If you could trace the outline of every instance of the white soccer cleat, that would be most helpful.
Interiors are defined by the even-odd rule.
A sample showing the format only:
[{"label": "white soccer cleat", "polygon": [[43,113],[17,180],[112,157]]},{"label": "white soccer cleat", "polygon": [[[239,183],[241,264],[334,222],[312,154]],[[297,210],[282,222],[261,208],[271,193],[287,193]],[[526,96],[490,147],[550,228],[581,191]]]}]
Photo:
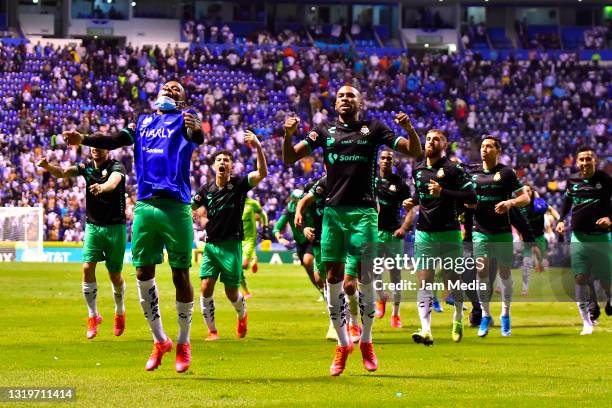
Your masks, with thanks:
[{"label": "white soccer cleat", "polygon": [[594,326],[593,325],[585,324],[583,326],[582,332],[581,330],[580,335],[590,335],[592,334],[594,330]]}]

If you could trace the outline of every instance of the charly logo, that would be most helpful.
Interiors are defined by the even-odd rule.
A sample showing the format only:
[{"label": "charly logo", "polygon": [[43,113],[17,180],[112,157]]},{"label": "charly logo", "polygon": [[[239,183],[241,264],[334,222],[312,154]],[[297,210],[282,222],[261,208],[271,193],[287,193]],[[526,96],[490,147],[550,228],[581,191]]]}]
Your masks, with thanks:
[{"label": "charly logo", "polygon": [[336,130],[336,127],[335,126],[333,127],[328,128],[328,133],[333,134],[335,134]]},{"label": "charly logo", "polygon": [[329,153],[328,156],[328,161],[330,164],[334,164],[334,163],[337,159],[338,158],[338,154],[334,153]]},{"label": "charly logo", "polygon": [[442,168],[440,168],[437,173],[436,176],[439,179],[443,178],[445,175],[444,169]]},{"label": "charly logo", "polygon": [[500,172],[496,172],[493,178],[493,179],[495,182],[499,182],[501,180],[501,176]]},{"label": "charly logo", "polygon": [[364,136],[366,136],[370,134],[370,131],[368,127],[364,125],[360,130],[360,134]]}]

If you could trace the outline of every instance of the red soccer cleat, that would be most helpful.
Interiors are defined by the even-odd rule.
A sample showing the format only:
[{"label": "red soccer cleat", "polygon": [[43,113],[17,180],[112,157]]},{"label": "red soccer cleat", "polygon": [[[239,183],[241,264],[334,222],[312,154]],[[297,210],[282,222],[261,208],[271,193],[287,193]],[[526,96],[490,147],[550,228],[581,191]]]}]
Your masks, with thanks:
[{"label": "red soccer cleat", "polygon": [[176,351],[176,355],[175,366],[177,373],[182,373],[188,370],[190,366],[191,358],[191,344],[177,344]]},{"label": "red soccer cleat", "polygon": [[350,337],[351,342],[353,343],[357,343],[360,341],[361,335],[361,329],[359,325],[349,325],[348,328],[348,333]]},{"label": "red soccer cleat", "polygon": [[102,317],[99,315],[95,317],[90,317],[88,318],[87,327],[87,339],[93,339],[97,334],[97,327],[102,321]]},{"label": "red soccer cleat", "polygon": [[115,314],[114,321],[114,335],[116,336],[120,336],[123,334],[125,327],[125,312],[123,315],[119,315]]},{"label": "red soccer cleat", "polygon": [[257,273],[258,269],[258,264],[256,260],[253,264],[252,268],[251,269],[253,274]]},{"label": "red soccer cleat", "polygon": [[246,337],[247,331],[247,314],[245,311],[245,315],[243,319],[239,319],[238,321],[237,328],[237,337],[242,338]]},{"label": "red soccer cleat", "polygon": [[397,316],[393,315],[392,317],[391,315],[391,326],[394,328],[402,328],[402,325],[401,320],[399,315]]},{"label": "red soccer cleat", "polygon": [[207,339],[206,337],[205,341],[215,341],[219,339],[220,338],[217,330],[213,331],[209,331],[208,334]]},{"label": "red soccer cleat", "polygon": [[348,355],[352,352],[353,346],[350,342],[348,346],[343,346],[337,345],[336,348],[335,355],[334,359],[330,368],[330,374],[333,376],[339,376],[345,370],[346,362]]},{"label": "red soccer cleat", "polygon": [[376,371],[378,367],[378,363],[377,358],[374,351],[373,343],[368,343],[360,342],[360,348],[362,355],[363,363],[366,370],[371,372]]},{"label": "red soccer cleat", "polygon": [[145,367],[147,371],[152,371],[161,365],[162,358],[164,354],[172,350],[173,343],[171,339],[167,338],[165,342],[154,342],[153,349],[151,354],[147,362]]},{"label": "red soccer cleat", "polygon": [[386,300],[377,300],[376,303],[376,308],[375,317],[378,318],[383,318],[385,314],[386,306]]}]

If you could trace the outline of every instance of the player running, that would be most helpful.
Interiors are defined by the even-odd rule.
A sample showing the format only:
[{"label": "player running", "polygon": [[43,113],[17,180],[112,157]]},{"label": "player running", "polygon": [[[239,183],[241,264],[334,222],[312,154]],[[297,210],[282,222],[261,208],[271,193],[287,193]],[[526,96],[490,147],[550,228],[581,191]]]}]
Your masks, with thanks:
[{"label": "player running", "polygon": [[245,272],[250,268],[253,273],[257,273],[258,267],[256,252],[257,240],[257,223],[258,221],[262,229],[262,235],[267,236],[268,220],[267,215],[259,202],[247,196],[245,203],[244,211],[242,215],[244,238],[242,242],[242,268],[243,272],[241,280],[241,285],[243,296],[247,299],[252,296],[247,286]]},{"label": "player running", "polygon": [[369,371],[376,371],[378,364],[372,341],[372,327],[375,311],[375,294],[372,276],[360,275],[360,260],[363,244],[377,242],[378,218],[374,185],[377,153],[381,145],[386,145],[411,157],[418,157],[422,150],[418,136],[406,114],[401,113],[396,116],[395,121],[408,132],[410,139],[397,136],[382,123],[374,120],[361,120],[360,116],[364,102],[360,92],[352,86],[343,86],[337,92],[335,106],[339,116],[337,121],[322,124],[313,129],[304,140],[293,146],[291,137],[296,133],[299,123],[298,117],[287,118],[284,125],[283,160],[286,164],[291,164],[311,154],[315,149],[322,148],[327,172],[328,193],[325,204],[321,245],[321,260],[326,266],[328,293],[328,310],[338,336],[338,343],[330,374],[336,377],[344,371],[347,358],[353,347],[346,329],[345,291],[352,295],[359,288],[359,302],[363,327],[360,344],[364,366]]},{"label": "player running", "polygon": [[[297,228],[295,224],[296,207],[299,201],[304,195],[304,190],[296,189],[291,193],[289,202],[279,218],[276,222],[273,229],[273,234],[277,241],[286,247],[290,247],[290,242],[281,235],[288,223],[291,230],[293,238],[296,244],[296,252],[301,264],[304,268],[311,282],[323,297],[323,292],[324,282],[315,276],[314,269],[314,258],[313,243],[305,237],[303,229]],[[304,214],[303,227],[308,226],[312,226],[313,222],[309,214]]]},{"label": "player running", "polygon": [[193,199],[192,209],[204,208],[208,219],[206,226],[207,240],[202,258],[200,273],[201,285],[201,311],[208,329],[207,341],[213,341],[219,338],[215,322],[215,302],[213,296],[215,284],[218,279],[224,284],[226,296],[232,304],[238,316],[237,335],[241,339],[247,335],[247,313],[245,299],[239,290],[242,273],[242,242],[244,238],[242,216],[248,191],[260,183],[267,174],[267,166],[265,156],[260,143],[254,133],[246,130],[244,140],[247,145],[255,147],[257,154],[257,169],[244,176],[232,176],[234,161],[231,152],[224,150],[216,152],[213,158],[213,169],[216,174],[215,179],[202,186]]},{"label": "player running", "polygon": [[593,323],[589,314],[589,298],[588,291],[589,281],[592,281],[595,287],[602,286],[607,298],[605,311],[608,316],[612,315],[612,306],[610,300],[610,286],[612,270],[610,256],[611,252],[610,235],[612,212],[612,178],[604,172],[597,169],[597,157],[593,148],[586,146],[581,146],[576,152],[576,165],[579,172],[570,176],[568,181],[560,220],[555,230],[562,235],[566,230],[565,221],[571,210],[571,266],[575,279],[576,300],[583,323],[582,335],[589,335],[593,333]]},{"label": "player running", "polygon": [[[413,206],[419,205],[419,213],[416,226],[414,258],[420,259],[425,267],[417,272],[418,283],[417,306],[422,329],[412,334],[413,341],[427,346],[432,345],[434,341],[431,331],[431,313],[433,306],[433,292],[426,285],[433,283],[436,268],[435,264],[430,265],[424,261],[430,259],[463,258],[463,244],[458,215],[460,206],[476,203],[476,197],[472,188],[472,184],[461,164],[453,162],[446,157],[448,142],[443,130],[432,129],[426,135],[424,160],[420,162],[414,167],[412,176],[415,187],[415,193],[413,198],[406,200],[404,207],[408,210]],[[460,342],[463,336],[463,290],[452,289],[451,293],[454,299],[454,311],[451,335],[454,342]],[[462,276],[453,270],[445,270],[445,282],[459,282]]]},{"label": "player running", "polygon": [[[545,257],[547,253],[547,242],[544,236],[545,215],[550,214],[555,220],[559,220],[560,215],[553,207],[548,205],[531,186],[526,184],[525,190],[530,198],[530,205],[518,209],[527,221],[533,234],[535,245],[538,246],[540,254]],[[533,266],[537,272],[542,272],[542,267],[540,266],[541,260],[534,256],[527,245],[523,247],[522,280],[522,287],[521,296],[528,296],[529,281],[530,271]]]},{"label": "player running", "polygon": [[122,164],[115,160],[109,159],[107,150],[92,148],[90,152],[93,160],[64,168],[49,164],[45,157],[36,160],[36,165],[44,169],[57,178],[68,178],[83,176],[86,182],[86,219],[83,249],[83,271],[82,290],[88,309],[87,338],[92,339],[97,336],[98,325],[103,321],[97,309],[97,285],[95,272],[97,263],[104,261],[112,283],[115,306],[114,335],[119,337],[125,330],[125,311],[124,300],[126,284],[121,274],[126,246],[125,187],[125,170]]},{"label": "player running", "polygon": [[[378,163],[379,167],[378,175],[375,180],[376,184],[376,193],[379,207],[378,216],[378,242],[385,244],[385,248],[393,251],[392,256],[403,251],[402,242],[411,225],[414,212],[407,211],[403,222],[400,216],[401,205],[404,200],[410,198],[410,189],[403,179],[393,172],[394,158],[393,150],[383,149],[379,155]],[[392,295],[393,303],[391,321],[391,326],[395,328],[401,328],[400,310],[401,290],[394,290]],[[376,305],[376,317],[381,319],[384,315],[388,296],[384,290],[377,290],[378,298]],[[391,283],[399,283],[401,279],[401,270],[394,269],[389,271]]]},{"label": "player running", "polygon": [[529,204],[529,197],[517,177],[513,169],[500,163],[499,159],[502,149],[500,140],[493,136],[485,136],[481,143],[481,152],[482,164],[477,167],[473,167],[470,172],[473,186],[477,196],[477,203],[475,208],[473,232],[474,258],[483,258],[484,268],[476,268],[479,282],[478,289],[478,296],[482,309],[482,318],[477,336],[486,337],[492,322],[490,309],[491,287],[493,281],[489,275],[495,272],[490,261],[494,260],[499,268],[500,284],[502,291],[501,336],[507,337],[511,335],[510,311],[513,289],[511,270],[513,251],[513,241],[510,218],[508,212],[512,207],[523,207]]},{"label": "player running", "polygon": [[154,341],[153,350],[145,366],[146,370],[155,370],[161,363],[163,355],[172,350],[173,342],[165,333],[162,324],[157,286],[155,279],[155,265],[163,263],[163,248],[167,251],[176,293],[176,308],[178,317],[179,331],[177,342],[175,367],[177,372],[184,372],[189,368],[191,359],[190,330],[193,311],[193,290],[189,277],[193,243],[193,224],[191,210],[190,162],[193,150],[204,141],[200,120],[194,110],[184,110],[186,96],[183,86],[175,81],[169,81],[161,87],[156,102],[157,112],[140,115],[134,128],[128,127],[111,136],[99,135],[85,136],[75,131],[63,132],[68,144],[77,145],[81,144],[104,149],[113,149],[134,144],[134,158],[137,181],[137,202],[134,208],[134,219],[132,233],[132,257],[136,272],[140,303],[151,330]]}]

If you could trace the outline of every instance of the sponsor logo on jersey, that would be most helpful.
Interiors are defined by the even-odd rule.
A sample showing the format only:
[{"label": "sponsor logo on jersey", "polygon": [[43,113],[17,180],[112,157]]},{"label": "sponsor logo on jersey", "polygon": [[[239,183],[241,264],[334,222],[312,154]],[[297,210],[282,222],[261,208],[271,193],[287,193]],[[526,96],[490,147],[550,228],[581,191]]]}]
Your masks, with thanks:
[{"label": "sponsor logo on jersey", "polygon": [[157,129],[153,129],[147,130],[144,132],[144,136],[148,138],[170,138],[171,136],[171,131],[168,129],[159,128]]},{"label": "sponsor logo on jersey", "polygon": [[312,141],[316,141],[316,140],[318,136],[317,132],[313,131],[311,131],[308,136]]},{"label": "sponsor logo on jersey", "polygon": [[164,152],[164,150],[160,148],[151,148],[145,147],[144,150],[146,153],[159,154],[163,154]]},{"label": "sponsor logo on jersey", "polygon": [[326,141],[327,147],[333,146],[334,142],[334,138],[332,137],[327,137]]},{"label": "sponsor logo on jersey", "polygon": [[395,185],[393,184],[391,184],[389,188],[390,191],[395,192],[397,191],[397,189]]},{"label": "sponsor logo on jersey", "polygon": [[150,117],[147,117],[143,120],[142,125],[143,126],[148,126],[153,120],[153,118],[149,116]]},{"label": "sponsor logo on jersey", "polygon": [[364,125],[360,130],[360,134],[364,136],[366,136],[370,134],[370,131],[368,127]]},{"label": "sponsor logo on jersey", "polygon": [[501,180],[501,176],[500,172],[496,172],[493,178],[493,179],[495,182],[499,182]]},{"label": "sponsor logo on jersey", "polygon": [[444,169],[442,168],[440,168],[437,173],[436,176],[439,179],[443,178],[445,175]]}]

